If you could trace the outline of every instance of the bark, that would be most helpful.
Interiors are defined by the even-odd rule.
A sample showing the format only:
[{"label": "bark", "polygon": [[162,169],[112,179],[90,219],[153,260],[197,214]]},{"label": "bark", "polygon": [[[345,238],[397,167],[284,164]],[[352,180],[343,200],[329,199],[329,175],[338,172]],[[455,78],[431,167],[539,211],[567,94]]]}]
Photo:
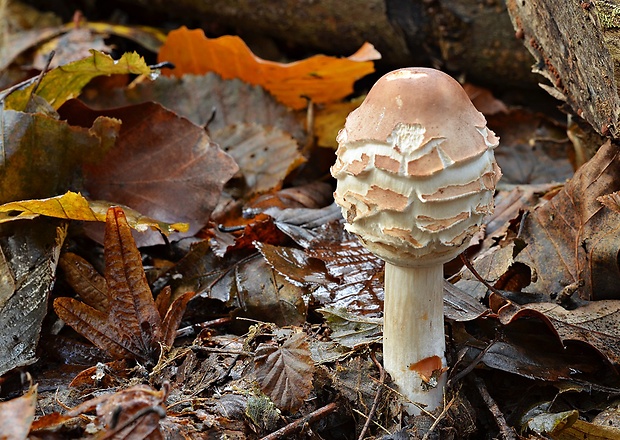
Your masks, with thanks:
[{"label": "bark", "polygon": [[[199,25],[214,34],[234,32],[250,40],[254,36],[266,36],[291,49],[304,49],[310,52],[349,56],[365,41],[371,42],[383,55],[383,61],[379,65],[380,69],[418,65],[436,67],[458,74],[465,74],[467,80],[483,84],[507,86],[531,86],[536,84],[536,77],[529,71],[533,60],[515,36],[503,0],[361,0],[224,0],[150,0],[148,4],[148,14],[161,13],[175,20],[176,24]],[[145,0],[117,0],[117,6],[127,12],[147,4]]]},{"label": "bark", "polygon": [[536,59],[534,70],[548,79],[551,84],[544,86],[553,96],[566,102],[574,114],[582,118],[600,134],[606,136],[618,136],[618,116],[620,112],[620,100],[618,96],[614,68],[616,62],[611,54],[620,53],[617,34],[620,29],[620,8],[618,0],[603,0],[594,2],[575,0],[558,0],[543,2],[538,2],[519,0],[507,0],[508,10],[517,33],[523,40],[524,44]]}]

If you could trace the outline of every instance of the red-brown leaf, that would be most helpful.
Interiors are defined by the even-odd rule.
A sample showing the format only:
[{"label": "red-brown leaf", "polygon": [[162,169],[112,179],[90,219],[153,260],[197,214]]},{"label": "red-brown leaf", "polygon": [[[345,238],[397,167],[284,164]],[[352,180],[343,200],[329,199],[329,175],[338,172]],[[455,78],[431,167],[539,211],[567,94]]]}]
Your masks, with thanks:
[{"label": "red-brown leaf", "polygon": [[143,358],[144,354],[135,348],[133,340],[126,336],[123,331],[117,328],[110,323],[107,315],[83,303],[72,298],[64,297],[54,299],[54,309],[57,314],[62,320],[95,345],[103,350],[111,356],[118,359],[127,358]]},{"label": "red-brown leaf", "polygon": [[108,210],[105,239],[105,278],[107,282],[109,291],[114,294],[114,299],[110,304],[109,320],[118,328],[125,329],[133,344],[149,357],[153,353],[159,350],[159,344],[163,336],[161,324],[161,318],[155,306],[153,297],[142,266],[141,256],[136,246],[122,209],[118,207],[113,207]]},{"label": "red-brown leaf", "polygon": [[188,302],[194,297],[195,293],[190,291],[178,296],[171,304],[163,318],[163,324],[162,324],[164,333],[162,343],[166,346],[170,347],[173,343],[176,335],[176,331],[182,319]]},{"label": "red-brown leaf", "polygon": [[270,344],[260,344],[256,350],[255,359],[255,371],[258,382],[263,392],[268,395],[278,408],[292,412],[297,410],[308,396],[312,388],[314,367],[307,341],[304,333],[295,333],[280,347]]},{"label": "red-brown leaf", "polygon": [[73,253],[67,252],[62,255],[59,261],[59,266],[64,272],[65,278],[70,285],[80,296],[83,301],[90,306],[104,313],[108,312],[108,293],[105,278],[96,271],[91,264],[81,257]]}]

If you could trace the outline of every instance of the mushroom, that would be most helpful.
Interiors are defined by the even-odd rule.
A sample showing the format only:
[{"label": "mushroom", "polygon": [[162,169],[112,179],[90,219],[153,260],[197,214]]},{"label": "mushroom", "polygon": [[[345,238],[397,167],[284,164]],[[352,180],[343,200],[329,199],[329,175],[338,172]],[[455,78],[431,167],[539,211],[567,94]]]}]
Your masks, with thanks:
[{"label": "mushroom", "polygon": [[411,414],[419,414],[421,408],[432,411],[441,405],[447,374],[443,312],[443,264],[456,257],[468,244],[481,225],[484,215],[492,212],[495,186],[501,175],[493,150],[500,141],[486,125],[485,117],[477,111],[458,82],[443,72],[427,68],[405,68],[388,73],[376,82],[359,108],[351,112],[338,136],[337,159],[330,172],[338,180],[334,198],[341,207],[347,230],[357,235],[366,248],[385,261],[383,361],[399,392],[411,402],[404,408]]}]

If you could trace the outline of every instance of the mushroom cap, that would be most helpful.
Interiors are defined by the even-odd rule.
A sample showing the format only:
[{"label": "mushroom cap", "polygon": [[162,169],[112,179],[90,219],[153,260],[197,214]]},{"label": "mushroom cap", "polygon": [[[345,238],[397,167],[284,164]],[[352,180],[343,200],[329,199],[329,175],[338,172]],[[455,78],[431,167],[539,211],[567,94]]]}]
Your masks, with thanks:
[{"label": "mushroom cap", "polygon": [[486,126],[486,119],[476,109],[459,83],[443,72],[427,68],[405,68],[388,73],[377,81],[359,108],[350,114],[338,136],[337,160],[331,171],[338,183],[334,196],[347,222],[346,228],[357,235],[369,250],[393,264],[403,266],[422,266],[447,262],[458,254],[481,225],[483,216],[493,211],[493,193],[501,172],[495,161],[493,150],[500,141]]}]

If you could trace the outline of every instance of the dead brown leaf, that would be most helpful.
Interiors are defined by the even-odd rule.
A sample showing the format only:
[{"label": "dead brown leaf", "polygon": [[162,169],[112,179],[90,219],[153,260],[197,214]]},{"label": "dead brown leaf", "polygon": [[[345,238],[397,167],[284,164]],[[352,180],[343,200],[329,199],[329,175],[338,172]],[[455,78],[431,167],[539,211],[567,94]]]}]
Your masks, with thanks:
[{"label": "dead brown leaf", "polygon": [[[190,224],[190,230],[182,234],[172,234],[171,240],[194,235],[207,221],[219,198],[223,185],[238,169],[233,159],[212,142],[203,129],[157,104],[148,103],[100,112],[89,109],[79,102],[72,100],[63,105],[59,112],[72,124],[90,126],[92,121],[104,113],[123,122],[117,143],[101,161],[84,169],[85,179],[84,187],[93,198],[112,201],[129,206],[144,214],[162,221],[173,219],[172,223],[181,222]],[[140,246],[162,243],[161,234],[148,232],[138,238]]]},{"label": "dead brown leaf", "polygon": [[614,364],[620,364],[620,335],[617,330],[617,324],[620,317],[620,300],[603,300],[593,302],[573,310],[568,310],[557,304],[551,303],[534,303],[521,307],[511,302],[499,309],[499,316],[502,323],[507,324],[519,318],[526,317],[535,317],[540,319],[553,329],[563,344],[569,341],[578,341],[594,347],[598,351],[607,359]]},{"label": "dead brown leaf", "polygon": [[516,260],[527,264],[533,271],[533,283],[527,287],[527,292],[535,292],[554,297],[562,292],[565,287],[572,285],[580,286],[578,295],[583,299],[611,299],[620,297],[620,269],[617,258],[620,248],[617,238],[620,228],[620,215],[605,207],[597,198],[616,191],[620,188],[620,160],[618,146],[609,141],[602,146],[594,157],[580,169],[561,191],[545,204],[535,209],[523,221],[521,237],[527,245]]},{"label": "dead brown leaf", "polygon": [[261,344],[257,347],[254,360],[256,377],[261,389],[275,404],[280,409],[291,412],[297,411],[312,390],[314,366],[306,338],[305,333],[299,332],[294,334],[280,346],[272,344]]},{"label": "dead brown leaf", "polygon": [[138,385],[110,394],[100,395],[81,404],[69,411],[67,415],[76,416],[95,410],[96,416],[93,426],[103,437],[124,440],[141,440],[145,439],[154,440],[164,439],[160,429],[159,421],[166,416],[166,409],[164,404],[167,394],[167,389],[157,391],[145,385]]},{"label": "dead brown leaf", "polygon": [[19,397],[4,402],[0,402],[0,426],[1,430],[0,437],[4,440],[26,440],[35,416],[35,411],[37,404],[37,386],[33,385],[26,393]]},{"label": "dead brown leaf", "polygon": [[[114,206],[108,210],[105,239],[105,289],[101,279],[93,275],[93,269],[84,267],[88,264],[83,260],[74,259],[67,264],[70,281],[75,289],[91,302],[100,308],[98,309],[72,298],[62,297],[54,300],[54,308],[59,317],[100,348],[116,359],[130,358],[148,362],[156,361],[160,351],[160,344],[169,345],[174,339],[174,333],[187,303],[191,296],[191,292],[185,294],[172,303],[163,320],[156,306],[143,269],[140,254],[136,246],[122,209]],[[107,301],[101,298],[107,296]]]}]

